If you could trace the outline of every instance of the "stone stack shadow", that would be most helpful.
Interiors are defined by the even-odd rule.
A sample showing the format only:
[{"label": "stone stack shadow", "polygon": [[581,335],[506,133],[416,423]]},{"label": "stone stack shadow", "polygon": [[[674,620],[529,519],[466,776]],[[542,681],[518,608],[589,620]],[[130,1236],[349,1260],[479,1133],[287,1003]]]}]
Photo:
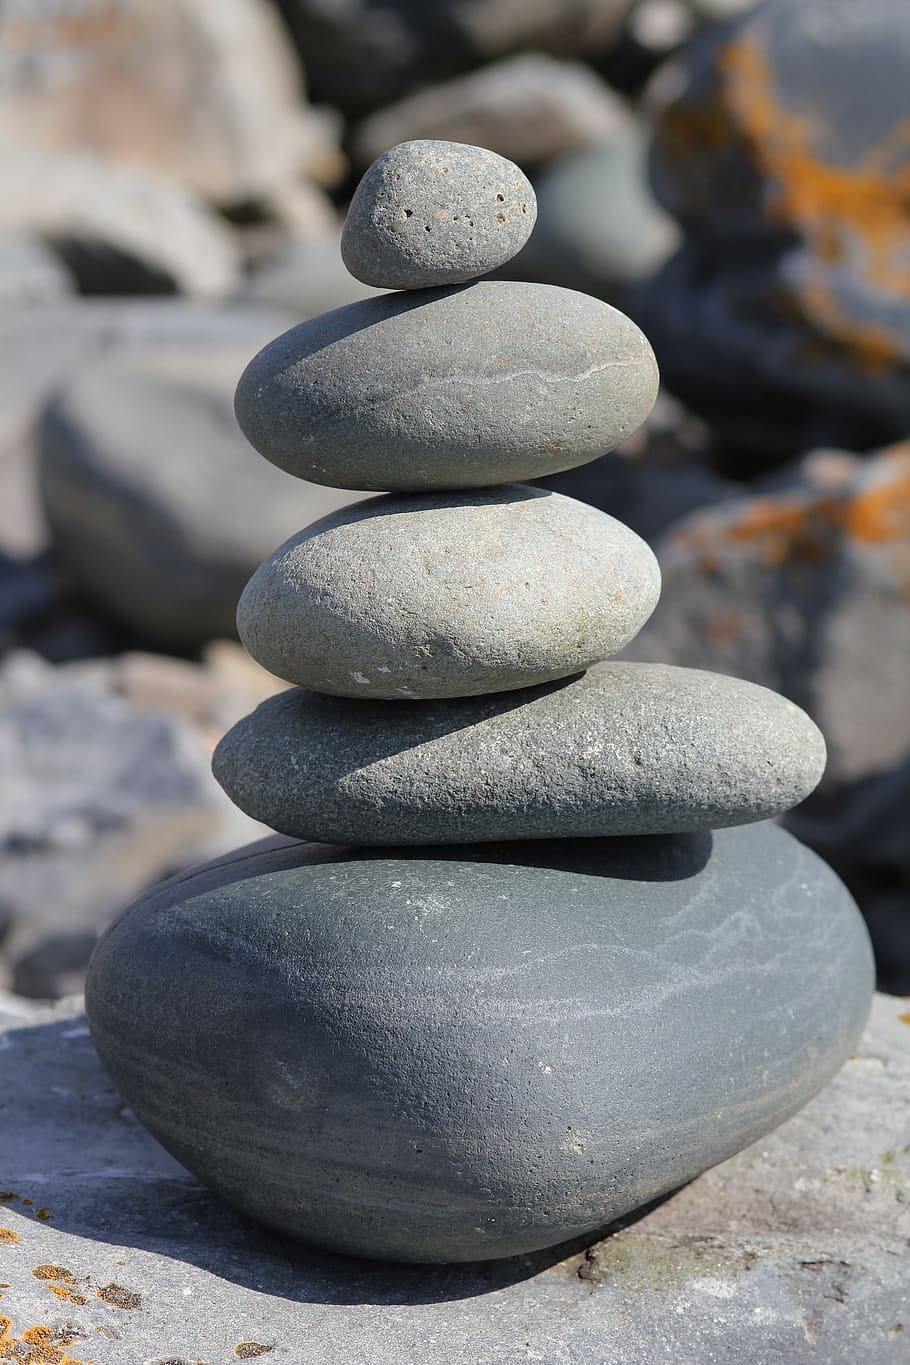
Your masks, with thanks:
[{"label": "stone stack shadow", "polygon": [[635,637],[659,599],[659,568],[647,544],[608,514],[521,482],[597,459],[643,422],[656,396],[657,369],[647,340],[625,316],[594,298],[549,286],[476,280],[519,251],[534,224],[534,192],[518,167],[479,147],[416,141],[388,151],[367,172],[350,207],[341,252],[363,282],[396,291],[307,321],[265,347],[237,387],[237,416],[247,437],[270,462],[309,481],[384,494],[332,513],[288,540],[252,577],[238,607],[240,638],[257,661],[294,685],[236,725],[218,745],[213,771],[240,808],[290,839],[244,851],[150,891],[114,924],[93,957],[87,1001],[95,1042],[129,1104],[169,1151],[234,1205],[285,1233],[336,1250],[400,1260],[471,1260],[526,1252],[590,1232],[737,1151],[791,1114],[835,1072],[859,1035],[871,1003],[872,963],[864,927],[845,889],[817,858],[767,820],[803,800],[822,776],[824,740],[803,711],[763,687],[696,670],[609,660]]}]

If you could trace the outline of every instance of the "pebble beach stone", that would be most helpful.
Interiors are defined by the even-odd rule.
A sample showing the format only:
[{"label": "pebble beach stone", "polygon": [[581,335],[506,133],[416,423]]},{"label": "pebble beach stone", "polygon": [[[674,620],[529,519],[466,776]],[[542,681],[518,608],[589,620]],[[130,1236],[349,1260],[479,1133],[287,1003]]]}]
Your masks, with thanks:
[{"label": "pebble beach stone", "polygon": [[245,436],[265,458],[294,475],[321,484],[381,491],[413,491],[484,486],[536,477],[581,465],[615,447],[640,425],[652,407],[659,386],[656,363],[646,338],[626,316],[597,299],[551,286],[505,281],[483,281],[431,291],[405,291],[355,303],[298,325],[269,344],[247,365],[236,391],[236,414]]},{"label": "pebble beach stone", "polygon": [[399,144],[380,156],[366,172],[353,196],[344,227],[341,245],[342,258],[350,273],[366,284],[385,289],[416,289],[464,282],[495,269],[511,259],[524,245],[536,221],[536,202],[533,187],[518,166],[488,149],[451,141],[419,140]]},{"label": "pebble beach stone", "polygon": [[804,799],[820,780],[826,758],[823,737],[805,713],[775,693],[741,680],[667,665],[606,662],[573,679],[498,696],[395,704],[330,697],[296,688],[269,699],[225,734],[214,754],[213,772],[234,802],[250,816],[285,834],[332,843],[421,844],[691,831],[745,823],[777,815]]},{"label": "pebble beach stone", "polygon": [[267,841],[151,891],[124,914],[95,950],[86,1003],[94,1043],[130,1108],[173,1155],[231,1205],[282,1232],[336,1251],[403,1261],[458,1261],[518,1254],[585,1234],[691,1179],[784,1121],[830,1078],[853,1049],[870,1009],[873,965],[865,928],[849,894],[826,865],[783,831],[768,824],[741,830],[647,839],[377,853]]},{"label": "pebble beach stone", "polygon": [[281,677],[321,692],[356,697],[403,699],[463,696],[528,686],[567,676],[618,651],[633,638],[656,604],[660,589],[659,567],[648,545],[621,523],[576,500],[520,484],[472,493],[377,498],[333,512],[288,541],[253,575],[238,604],[238,627],[242,641],[255,660]]}]

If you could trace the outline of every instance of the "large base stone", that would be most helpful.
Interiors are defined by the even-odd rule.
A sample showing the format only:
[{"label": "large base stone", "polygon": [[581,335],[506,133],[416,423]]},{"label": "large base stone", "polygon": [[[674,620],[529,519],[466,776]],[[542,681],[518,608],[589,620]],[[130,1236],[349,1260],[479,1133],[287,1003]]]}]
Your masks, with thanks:
[{"label": "large base stone", "polygon": [[191,1171],[240,1210],[285,1234],[336,1251],[406,1262],[468,1261],[525,1253],[586,1234],[678,1186],[784,1121],[834,1075],[860,1034],[872,995],[872,963],[865,928],[852,900],[828,867],[779,828],[764,824],[687,836],[428,849],[341,849],[272,839],[173,880],[137,900],[98,943],[87,979],[87,1006],[95,1043],[121,1092],[152,1133]]},{"label": "large base stone", "polygon": [[[247,1223],[195,1183],[142,1129],[116,1095],[95,1057],[77,1001],[48,1010],[0,994],[0,1121],[4,1194],[0,1209],[0,1340],[5,1346],[42,1332],[59,1359],[109,1365],[235,1360],[258,1344],[267,1359],[313,1365],[341,1359],[353,1365],[513,1365],[530,1360],[555,1365],[653,1365],[664,1358],[685,1365],[756,1365],[771,1361],[817,1365],[905,1365],[910,1308],[906,1263],[910,1223],[910,1163],[906,1148],[910,1068],[909,1002],[879,995],[857,1050],[831,1084],[788,1123],[618,1231],[582,1251],[571,1247],[506,1261],[451,1267],[388,1267],[304,1251]],[[50,1267],[57,1280],[36,1277],[38,1266]]]}]

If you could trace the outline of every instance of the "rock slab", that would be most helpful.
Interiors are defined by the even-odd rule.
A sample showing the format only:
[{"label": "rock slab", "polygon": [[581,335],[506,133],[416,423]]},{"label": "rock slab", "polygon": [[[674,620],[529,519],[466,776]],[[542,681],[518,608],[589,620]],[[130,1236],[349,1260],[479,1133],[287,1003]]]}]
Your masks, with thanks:
[{"label": "rock slab", "polygon": [[165,884],[134,903],[100,941],[89,972],[86,1001],[94,1042],[128,1104],[162,1144],[201,1180],[246,1214],[292,1237],[340,1252],[403,1261],[461,1261],[521,1254],[585,1234],[683,1183],[785,1120],[837,1070],[860,1035],[872,997],[873,963],[865,927],[849,895],[826,865],[779,828],[765,824],[722,833],[587,843],[396,853],[294,845],[249,849]]},{"label": "rock slab", "polygon": [[366,284],[387,289],[416,289],[466,282],[497,268],[517,254],[531,233],[537,215],[534,189],[518,165],[486,149],[449,141],[419,140],[400,144],[378,158],[360,181],[349,207],[341,242],[342,257],[350,273]]},{"label": "rock slab", "polygon": [[824,739],[809,718],[795,705],[755,684],[705,672],[662,665],[605,662],[570,680],[495,696],[395,704],[330,697],[296,688],[269,699],[225,734],[215,752],[212,770],[230,797],[247,814],[282,833],[334,843],[417,844],[679,832],[742,824],[776,815],[801,801],[817,784],[825,763]]},{"label": "rock slab", "polygon": [[533,478],[588,462],[615,446],[640,425],[653,405],[659,383],[656,365],[647,339],[629,319],[600,300],[550,286],[504,281],[483,281],[436,290],[396,293],[351,304],[299,325],[267,345],[244,370],[236,394],[236,415],[246,437],[265,458],[292,474],[316,483],[381,491],[414,491],[475,487]]},{"label": "rock slab", "polygon": [[285,679],[327,694],[397,700],[483,694],[542,683],[577,672],[619,650],[632,639],[655,606],[661,586],[657,564],[649,547],[618,521],[575,500],[520,484],[474,493],[375,498],[332,513],[285,543],[253,575],[240,600],[237,628],[253,659]]}]

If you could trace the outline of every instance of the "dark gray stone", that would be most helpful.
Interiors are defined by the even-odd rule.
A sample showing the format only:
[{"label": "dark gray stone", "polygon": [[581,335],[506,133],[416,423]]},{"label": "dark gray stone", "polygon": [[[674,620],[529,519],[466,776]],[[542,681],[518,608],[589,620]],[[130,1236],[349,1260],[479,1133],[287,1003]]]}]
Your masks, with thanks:
[{"label": "dark gray stone", "polygon": [[380,156],[363,175],[351,202],[343,230],[341,248],[343,260],[350,273],[366,284],[386,289],[418,289],[466,282],[495,269],[513,257],[525,243],[536,221],[536,201],[533,187],[518,166],[488,149],[450,141],[418,140],[399,144]]},{"label": "dark gray stone", "polygon": [[295,837],[354,844],[416,844],[678,832],[740,824],[776,815],[801,801],[818,783],[826,761],[823,737],[805,713],[775,693],[742,680],[671,666],[606,662],[571,680],[496,696],[407,703],[357,701],[294,689],[271,698],[227,732],[214,753],[213,768],[218,781],[243,811],[272,828]]},{"label": "dark gray stone", "polygon": [[94,1041],[124,1098],[159,1141],[201,1180],[245,1213],[291,1236],[342,1252],[407,1261],[459,1261],[524,1253],[584,1234],[682,1184],[784,1121],[829,1079],[849,1054],[867,1018],[872,994],[872,958],[864,925],[846,889],[819,859],[773,825],[675,837],[375,854],[307,846],[247,852],[170,882],[134,904],[99,943],[90,968],[86,1003]]},{"label": "dark gray stone", "polygon": [[268,460],[298,477],[336,486],[396,491],[482,486],[540,476],[585,463],[615,446],[641,424],[654,402],[659,377],[649,344],[631,321],[602,301],[550,286],[501,281],[485,281],[437,290],[396,293],[346,306],[290,330],[261,351],[246,369],[237,388],[236,413],[244,434]]},{"label": "dark gray stone", "polygon": [[206,344],[150,341],[130,352],[105,357],[81,373],[47,408],[40,427],[40,490],[58,558],[87,597],[142,640],[190,650],[213,638],[233,635],[237,600],[249,575],[272,548],[304,524],[352,498],[293,481],[257,462],[236,428],[232,410],[233,389],[249,352],[265,338],[263,316],[250,312],[245,345],[228,322],[224,341],[215,334]]},{"label": "dark gray stone", "polygon": [[[18,1240],[2,1244],[4,1297],[0,1305],[14,1340],[35,1324],[98,1365],[153,1361],[229,1361],[239,1342],[257,1341],[275,1350],[274,1359],[401,1365],[410,1360],[442,1365],[516,1365],[529,1359],[573,1365],[655,1365],[655,1342],[681,1363],[790,1361],[811,1365],[905,1365],[910,1302],[905,1259],[910,1230],[910,1157],[906,1142],[906,1096],[910,1088],[908,1001],[877,995],[866,1031],[833,1081],[780,1128],[590,1246],[571,1245],[515,1259],[449,1266],[386,1265],[307,1250],[259,1227],[208,1193],[155,1142],[120,1100],[93,1050],[78,1000],[47,1008],[0,993],[0,1127],[3,1133],[4,1193],[0,1221]],[[31,1271],[40,1264],[67,1268],[84,1303],[65,1302]],[[96,1294],[112,1282],[141,1297],[141,1311],[126,1311]]]},{"label": "dark gray stone", "polygon": [[647,545],[619,522],[577,501],[520,484],[483,492],[373,499],[329,515],[287,542],[253,575],[238,605],[238,627],[243,644],[261,665],[298,684],[335,695],[395,699],[463,696],[529,686],[564,677],[616,652],[632,639],[655,606],[661,589],[657,563]]}]

